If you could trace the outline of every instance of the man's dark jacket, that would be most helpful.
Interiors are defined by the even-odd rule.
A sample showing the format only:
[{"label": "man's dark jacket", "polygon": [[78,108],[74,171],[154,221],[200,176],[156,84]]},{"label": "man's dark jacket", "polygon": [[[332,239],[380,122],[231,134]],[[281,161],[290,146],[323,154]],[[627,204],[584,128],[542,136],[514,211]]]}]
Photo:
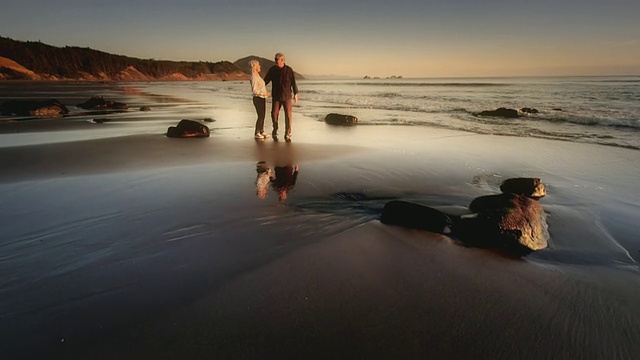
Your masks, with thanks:
[{"label": "man's dark jacket", "polygon": [[292,98],[292,90],[294,95],[298,93],[298,88],[295,79],[294,73],[291,67],[290,67],[285,64],[281,69],[276,65],[272,66],[268,71],[264,79],[266,85],[273,81],[272,88],[272,97],[274,101],[285,101]]}]

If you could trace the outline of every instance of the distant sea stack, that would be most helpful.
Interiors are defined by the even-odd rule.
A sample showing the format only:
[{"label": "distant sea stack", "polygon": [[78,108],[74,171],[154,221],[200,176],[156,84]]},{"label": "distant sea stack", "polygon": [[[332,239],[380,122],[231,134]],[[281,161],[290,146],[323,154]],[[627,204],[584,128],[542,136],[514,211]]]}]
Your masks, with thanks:
[{"label": "distant sea stack", "polygon": [[[393,75],[386,77],[386,79],[401,79],[404,77],[401,75]],[[368,75],[366,75],[362,78],[365,79],[381,79],[378,77],[371,77]]]}]

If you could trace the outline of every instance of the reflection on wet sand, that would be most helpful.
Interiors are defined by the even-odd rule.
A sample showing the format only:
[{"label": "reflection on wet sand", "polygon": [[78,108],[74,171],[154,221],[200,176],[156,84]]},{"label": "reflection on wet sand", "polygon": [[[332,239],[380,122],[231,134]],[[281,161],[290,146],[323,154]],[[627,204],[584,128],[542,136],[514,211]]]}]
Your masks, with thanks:
[{"label": "reflection on wet sand", "polygon": [[299,170],[298,165],[275,166],[273,170],[269,167],[265,161],[259,161],[256,165],[256,171],[257,175],[256,180],[256,193],[259,199],[266,199],[269,186],[277,193],[280,201],[286,200],[288,196],[288,192],[294,188],[297,178]]},{"label": "reflection on wet sand", "polygon": [[271,184],[273,189],[278,195],[279,200],[283,201],[287,199],[287,192],[293,189],[295,185],[297,178],[299,169],[298,165],[288,165],[286,166],[278,166],[274,168],[275,176],[271,178]]},{"label": "reflection on wet sand", "polygon": [[257,174],[256,181],[256,193],[258,198],[262,199],[266,198],[269,185],[270,184],[271,170],[264,161],[257,162],[256,169]]}]

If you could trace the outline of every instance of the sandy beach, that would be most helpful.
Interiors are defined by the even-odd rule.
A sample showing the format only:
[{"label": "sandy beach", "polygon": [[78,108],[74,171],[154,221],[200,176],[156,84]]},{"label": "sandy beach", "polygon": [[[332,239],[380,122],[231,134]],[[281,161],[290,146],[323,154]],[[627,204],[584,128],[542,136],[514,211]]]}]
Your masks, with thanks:
[{"label": "sandy beach", "polygon": [[[252,140],[253,108],[248,100],[233,98],[203,104],[201,95],[187,96],[193,103],[160,96],[126,93],[119,95],[133,107],[150,104],[155,110],[144,115],[133,111],[109,116],[111,121],[100,125],[89,121],[96,116],[0,123],[0,196],[1,352],[9,359],[98,359],[311,358],[634,359],[640,351],[640,243],[637,238],[640,203],[638,151],[619,147],[408,126],[331,127],[306,112],[304,101],[294,109],[294,141]],[[498,193],[500,182],[511,177],[541,177],[549,194],[539,201],[548,215],[550,248],[519,258],[491,250],[466,247],[443,235],[385,225],[378,220],[383,205],[390,200],[407,200],[453,212],[462,212],[476,196]],[[299,165],[298,179],[284,202],[271,189],[264,200],[256,196],[256,164],[263,160],[269,167]],[[166,129],[183,118],[210,119],[211,138],[174,140],[165,136]]]}]

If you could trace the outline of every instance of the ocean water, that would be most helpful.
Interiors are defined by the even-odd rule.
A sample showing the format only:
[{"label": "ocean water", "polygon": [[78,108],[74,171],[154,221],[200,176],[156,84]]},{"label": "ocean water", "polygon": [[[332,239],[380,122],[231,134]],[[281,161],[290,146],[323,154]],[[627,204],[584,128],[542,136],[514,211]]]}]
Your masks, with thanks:
[{"label": "ocean water", "polygon": [[[477,133],[541,138],[640,149],[640,76],[624,77],[566,77],[390,79],[329,80],[299,80],[300,102],[294,111],[321,121],[327,113],[334,112],[353,115],[359,118],[359,125],[379,125],[436,127]],[[228,100],[238,100],[238,106],[242,107],[249,97],[248,81],[228,82],[172,82],[120,84],[125,93],[108,83],[52,83],[0,82],[0,102],[12,99],[42,99],[55,98],[70,106],[71,116],[85,115],[73,104],[86,100],[87,93],[99,94],[111,99],[136,102],[134,95],[146,94],[162,106],[176,105],[184,98],[210,104],[215,97],[224,97]],[[478,116],[482,110],[493,110],[500,107],[519,109],[527,107],[539,110],[534,114],[523,113],[518,119]],[[16,119],[15,116],[0,115],[0,119]]]},{"label": "ocean water", "polygon": [[[398,79],[382,79],[319,81],[299,81],[300,95],[304,102],[297,111],[314,118],[323,119],[328,112],[336,112],[353,115],[359,118],[359,125],[387,125],[436,127],[480,133],[542,138],[581,142],[640,149],[640,77],[578,77],[498,78]],[[519,109],[527,107],[539,110],[538,114],[525,114],[517,119],[476,116],[482,110],[493,110],[500,107]],[[246,97],[247,90],[245,83],[225,84],[212,84],[212,90],[239,98]]]}]

